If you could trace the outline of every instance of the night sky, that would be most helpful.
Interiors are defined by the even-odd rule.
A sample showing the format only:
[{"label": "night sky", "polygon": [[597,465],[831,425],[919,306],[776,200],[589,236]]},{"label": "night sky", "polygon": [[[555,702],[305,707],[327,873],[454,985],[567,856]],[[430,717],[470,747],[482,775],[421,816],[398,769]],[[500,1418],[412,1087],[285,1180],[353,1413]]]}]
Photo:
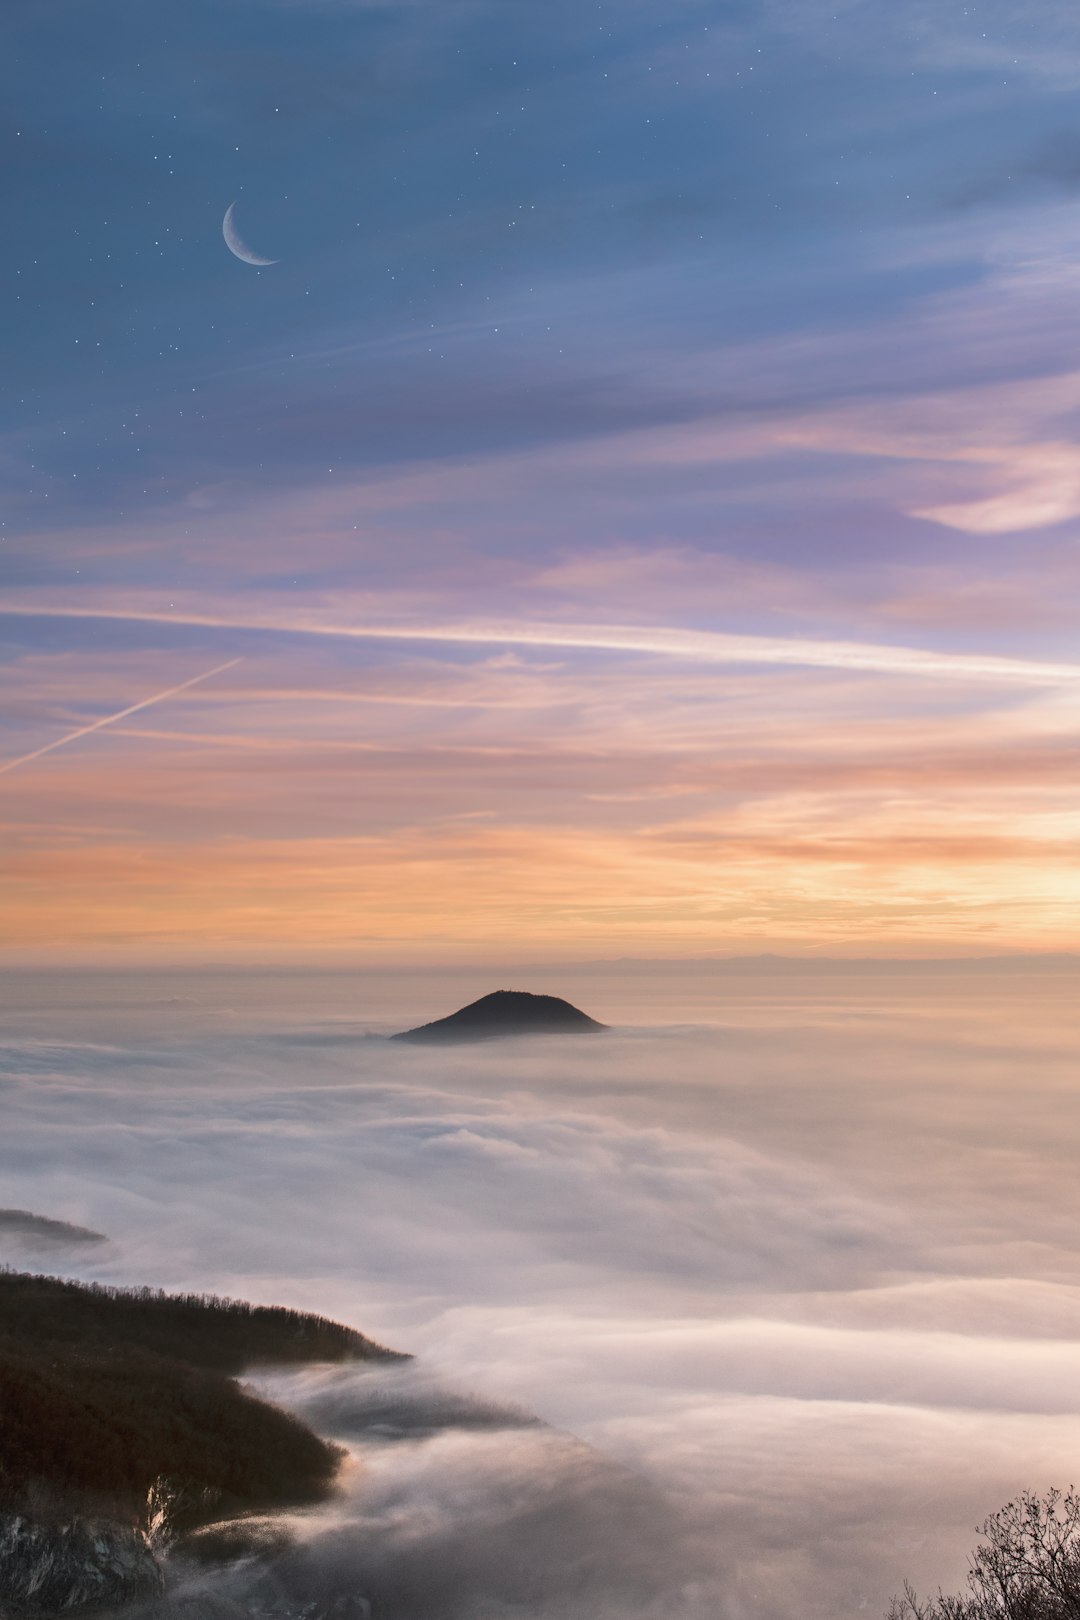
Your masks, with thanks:
[{"label": "night sky", "polygon": [[[1080,470],[1080,13],[1057,0],[959,5],[947,0],[517,2],[482,0],[180,0],[176,5],[8,0],[0,27],[6,222],[0,571],[0,880],[11,897],[5,945],[16,960],[334,955],[401,962],[789,950],[855,953],[1056,949],[1075,942]],[[221,224],[232,202],[236,227],[262,269],[231,254]]]}]

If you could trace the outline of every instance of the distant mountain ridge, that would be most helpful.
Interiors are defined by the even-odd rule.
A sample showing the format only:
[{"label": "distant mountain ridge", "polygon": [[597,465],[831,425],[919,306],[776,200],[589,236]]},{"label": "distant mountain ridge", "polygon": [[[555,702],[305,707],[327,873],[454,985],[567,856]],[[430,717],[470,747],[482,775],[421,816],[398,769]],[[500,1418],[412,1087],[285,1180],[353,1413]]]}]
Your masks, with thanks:
[{"label": "distant mountain ridge", "polygon": [[0,1237],[7,1235],[33,1243],[62,1245],[85,1244],[102,1244],[107,1241],[103,1234],[70,1222],[43,1217],[23,1208],[0,1208]]},{"label": "distant mountain ridge", "polygon": [[658,958],[628,957],[559,962],[558,969],[585,977],[615,973],[684,974],[688,972],[715,971],[718,975],[757,976],[865,975],[869,976],[950,974],[955,975],[1065,973],[1080,972],[1080,952],[1040,952],[967,956],[871,956],[855,957],[799,955],[764,952],[756,954]]},{"label": "distant mountain ridge", "polygon": [[606,1027],[560,997],[499,989],[443,1018],[394,1035],[392,1039],[417,1043],[446,1044],[470,1042],[519,1035],[544,1034],[576,1034],[601,1032]]}]

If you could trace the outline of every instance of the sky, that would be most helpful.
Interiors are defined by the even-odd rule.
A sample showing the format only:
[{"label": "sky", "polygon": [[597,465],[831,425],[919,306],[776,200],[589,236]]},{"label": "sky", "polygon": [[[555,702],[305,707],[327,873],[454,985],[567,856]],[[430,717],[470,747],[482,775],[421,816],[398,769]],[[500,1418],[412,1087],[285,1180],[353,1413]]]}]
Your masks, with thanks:
[{"label": "sky", "polygon": [[[8,319],[0,407],[1,868],[9,961],[351,960],[408,964],[788,951],[862,955],[1057,950],[1076,944],[1080,336],[1080,17],[1062,1],[766,0],[505,4],[476,0],[183,0],[175,6],[10,0],[0,25]],[[261,267],[231,253],[221,225],[231,204],[237,232]]]},{"label": "sky", "polygon": [[[992,974],[732,975],[718,998],[712,973],[672,972],[670,999],[643,1024],[636,976],[595,972],[584,1001],[608,1033],[437,1049],[372,1038],[448,1010],[486,983],[482,974],[303,972],[276,970],[8,973],[0,987],[0,1263],[87,1279],[217,1293],[327,1313],[418,1359],[406,1370],[325,1367],[261,1379],[263,1389],[354,1449],[334,1501],[296,1524],[305,1586],[343,1583],[398,1620],[882,1620],[907,1578],[923,1593],[961,1589],[977,1526],[1020,1491],[1069,1486],[1080,1450],[1077,1021],[1074,975]],[[248,1562],[215,1579],[243,1586],[258,1575]]]}]

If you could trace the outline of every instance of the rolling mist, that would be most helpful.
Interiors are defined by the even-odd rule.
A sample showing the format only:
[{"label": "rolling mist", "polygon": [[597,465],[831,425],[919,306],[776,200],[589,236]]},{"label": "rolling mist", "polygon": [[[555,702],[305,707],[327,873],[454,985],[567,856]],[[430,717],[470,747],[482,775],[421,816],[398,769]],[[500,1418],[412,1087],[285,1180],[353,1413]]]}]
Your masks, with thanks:
[{"label": "rolling mist", "polygon": [[[486,978],[211,973],[10,975],[4,993],[0,1080],[0,1261],[74,1277],[221,1293],[331,1314],[417,1360],[400,1366],[319,1368],[262,1375],[252,1382],[350,1450],[334,1502],[286,1518],[294,1549],[274,1579],[351,1584],[399,1620],[668,1620],[773,1620],[882,1614],[906,1576],[923,1590],[960,1584],[977,1522],[1021,1488],[1067,1484],[1080,1473],[1077,1024],[1068,974],[757,975],[724,982],[687,969],[649,994],[639,974],[528,974],[529,987],[566,995],[613,1028],[601,1038],[549,1038],[430,1050],[381,1039],[495,986]],[[225,1572],[191,1566],[190,1592],[262,1580],[248,1563]]]}]

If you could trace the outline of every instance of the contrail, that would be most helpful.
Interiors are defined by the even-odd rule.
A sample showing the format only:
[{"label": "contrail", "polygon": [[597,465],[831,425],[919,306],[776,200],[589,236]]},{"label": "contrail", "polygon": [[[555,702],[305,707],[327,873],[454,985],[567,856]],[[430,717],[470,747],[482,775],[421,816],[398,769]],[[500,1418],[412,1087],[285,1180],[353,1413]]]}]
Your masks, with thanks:
[{"label": "contrail", "polygon": [[183,692],[235,666],[244,660],[240,656],[179,684],[127,707],[116,713],[101,718],[50,742],[35,750],[0,764],[0,774],[4,774],[79,739]]},{"label": "contrail", "polygon": [[259,611],[237,615],[185,609],[28,606],[0,602],[0,615],[118,621],[349,640],[530,647],[653,655],[704,664],[817,668],[842,672],[1022,685],[1080,684],[1080,663],[1038,660],[1006,655],[940,651],[898,645],[788,638],[665,627],[503,620],[432,624],[349,623],[301,613],[285,618]]}]

